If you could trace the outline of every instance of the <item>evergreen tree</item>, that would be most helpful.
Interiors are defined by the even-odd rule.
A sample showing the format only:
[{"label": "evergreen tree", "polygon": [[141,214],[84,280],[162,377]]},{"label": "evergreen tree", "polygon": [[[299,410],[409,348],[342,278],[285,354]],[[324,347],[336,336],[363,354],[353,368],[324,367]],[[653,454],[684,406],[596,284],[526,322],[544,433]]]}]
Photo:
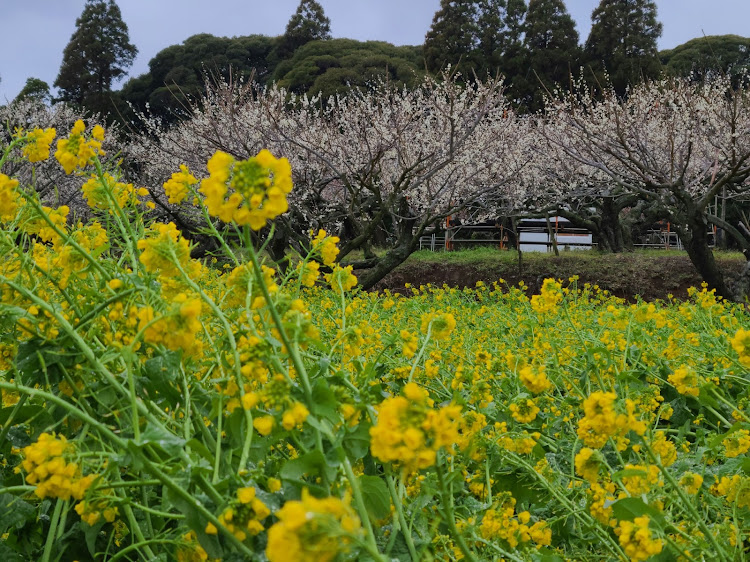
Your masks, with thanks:
[{"label": "evergreen tree", "polygon": [[468,75],[474,72],[481,78],[499,73],[509,76],[515,75],[519,68],[519,56],[522,51],[523,22],[526,9],[525,0],[441,0],[441,7],[434,16],[432,25],[426,36],[424,47],[427,69],[432,72],[438,72],[450,63],[454,68],[458,65],[461,72]]},{"label": "evergreen tree", "polygon": [[662,70],[658,56],[657,41],[662,31],[662,25],[658,22],[656,3],[652,0],[602,0],[592,14],[592,28],[585,46],[585,52],[587,64],[600,82],[604,79],[604,71],[608,72],[612,85],[619,94],[623,94],[629,85],[633,85],[644,79],[656,78]]},{"label": "evergreen tree", "polygon": [[60,100],[95,111],[106,113],[113,107],[109,99],[112,83],[126,74],[137,53],[137,48],[129,42],[128,29],[122,18],[120,10],[114,0],[87,0],[81,15],[76,21],[76,29],[64,51],[62,64],[54,86],[60,89]]},{"label": "evergreen tree", "polygon": [[316,0],[301,0],[297,9],[288,22],[285,32],[272,55],[276,62],[289,58],[300,47],[313,40],[323,40],[331,38],[330,27],[330,20],[325,15],[322,7]]},{"label": "evergreen tree", "polygon": [[575,23],[567,10],[563,0],[531,0],[526,18],[524,45],[525,49],[525,71],[518,87],[525,103],[530,110],[535,111],[542,108],[545,90],[552,90],[555,85],[567,82],[571,72],[575,72],[580,59],[579,35],[575,28]]},{"label": "evergreen tree", "polygon": [[479,12],[477,24],[478,32],[478,54],[475,58],[477,73],[481,76],[488,74],[494,75],[499,71],[509,77],[514,76],[519,69],[519,59],[523,46],[523,33],[524,17],[526,10],[525,0],[482,0],[478,2]]},{"label": "evergreen tree", "polygon": [[26,81],[25,85],[13,101],[17,102],[25,100],[32,100],[41,103],[46,104],[51,101],[50,89],[48,83],[38,78],[30,77]]},{"label": "evergreen tree", "polygon": [[424,53],[427,69],[431,72],[439,72],[449,64],[463,72],[474,68],[476,52],[479,42],[479,31],[477,22],[479,18],[479,7],[477,1],[467,0],[441,0],[441,7],[434,15],[432,24],[426,35],[424,47]]},{"label": "evergreen tree", "polygon": [[695,81],[710,80],[721,74],[729,74],[733,81],[734,86],[738,87],[740,83],[747,83],[750,67],[750,38],[733,35],[723,35],[721,36],[706,36],[693,39],[672,49],[662,51],[658,54],[666,70],[670,75],[689,77]]}]

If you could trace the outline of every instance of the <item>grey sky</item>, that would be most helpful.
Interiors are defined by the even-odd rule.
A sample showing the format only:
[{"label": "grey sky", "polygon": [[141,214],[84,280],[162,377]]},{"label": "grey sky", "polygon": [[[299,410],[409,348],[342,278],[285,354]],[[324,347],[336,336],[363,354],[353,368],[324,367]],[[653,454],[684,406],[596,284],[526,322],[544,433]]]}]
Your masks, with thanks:
[{"label": "grey sky", "polygon": [[[139,48],[139,54],[130,72],[131,77],[148,71],[148,61],[161,49],[181,42],[192,35],[205,32],[220,36],[237,36],[253,34],[280,35],[299,0],[118,0],[131,40]],[[75,21],[82,11],[86,0],[0,0],[0,103],[13,99],[29,76],[40,78],[52,85],[59,69],[63,50],[75,28]],[[331,22],[333,36],[367,40],[384,40],[398,45],[422,43],[441,0],[319,0]],[[660,21],[665,25],[659,48],[671,48],[697,36],[726,34],[749,35],[747,24],[750,19],[750,0],[657,0]],[[590,15],[600,0],[566,0],[566,6],[576,22],[583,43],[590,29]]]}]

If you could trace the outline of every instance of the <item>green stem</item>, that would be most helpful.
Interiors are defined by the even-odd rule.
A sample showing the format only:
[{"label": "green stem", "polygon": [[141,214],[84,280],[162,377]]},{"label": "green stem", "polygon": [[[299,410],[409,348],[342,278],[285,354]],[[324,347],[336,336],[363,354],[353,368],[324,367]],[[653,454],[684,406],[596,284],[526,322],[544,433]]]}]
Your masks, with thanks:
[{"label": "green stem", "polygon": [[463,536],[459,531],[455,522],[455,517],[453,509],[452,496],[448,492],[440,460],[436,465],[436,470],[440,487],[442,507],[446,521],[455,540],[465,558],[469,562],[473,562],[475,558],[465,541]]},{"label": "green stem", "polygon": [[342,448],[339,448],[339,456],[347,478],[350,483],[359,515],[365,530],[367,542],[371,555],[377,560],[385,561],[378,549],[377,544],[361,490],[356,477],[354,474],[349,460]]},{"label": "green stem", "polygon": [[49,562],[52,549],[56,537],[57,527],[62,509],[65,502],[61,499],[57,499],[48,532],[42,557],[40,562]]},{"label": "green stem", "polygon": [[402,533],[411,557],[413,561],[417,562],[419,560],[410,530],[408,526],[403,512],[403,508],[401,500],[396,490],[392,475],[388,474],[386,478],[387,483],[398,518]]},{"label": "green stem", "polygon": [[656,456],[650,446],[644,440],[643,444],[651,461],[657,466],[664,477],[673,489],[680,499],[685,509],[691,516],[702,532],[716,551],[716,555],[721,560],[728,560],[723,549],[719,544],[713,534],[704,521],[683,488],[678,483],[662,463],[657,460]]},{"label": "green stem", "polygon": [[415,360],[412,365],[408,379],[408,382],[412,382],[414,374],[422,358],[428,343],[430,341],[432,322],[430,322],[428,326],[427,332],[424,340],[420,350]]}]

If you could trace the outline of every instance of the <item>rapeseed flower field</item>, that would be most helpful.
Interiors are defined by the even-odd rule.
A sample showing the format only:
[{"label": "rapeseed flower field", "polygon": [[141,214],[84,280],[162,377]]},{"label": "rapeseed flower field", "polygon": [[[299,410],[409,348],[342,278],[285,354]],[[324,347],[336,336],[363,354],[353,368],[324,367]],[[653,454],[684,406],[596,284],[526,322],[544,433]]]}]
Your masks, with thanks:
[{"label": "rapeseed flower field", "polygon": [[[173,224],[153,221],[147,191],[125,182],[120,167],[101,150],[102,130],[79,121],[54,155],[67,174],[78,174],[92,220],[70,221],[68,208],[43,206],[33,187],[0,173],[0,552],[9,560],[403,560],[746,560],[750,552],[750,324],[745,308],[719,299],[705,287],[693,289],[689,301],[627,303],[574,278],[546,280],[537,296],[502,281],[465,290],[413,285],[408,295],[359,291],[351,269],[336,264],[338,238],[323,231],[311,233],[309,250],[284,271],[263,261],[252,236],[287,210],[286,195],[292,190],[289,163],[265,151],[244,162],[217,152],[203,173],[180,166],[164,187],[171,202],[194,206],[220,250],[203,260],[192,259],[190,239]],[[1,158],[49,159],[55,130],[18,131]]]}]

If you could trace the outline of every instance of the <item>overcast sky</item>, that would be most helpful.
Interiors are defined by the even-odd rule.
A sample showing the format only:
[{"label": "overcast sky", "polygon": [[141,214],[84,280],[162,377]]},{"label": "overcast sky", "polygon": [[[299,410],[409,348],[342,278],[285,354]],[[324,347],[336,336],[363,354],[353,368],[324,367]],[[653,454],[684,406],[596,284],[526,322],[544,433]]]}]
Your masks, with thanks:
[{"label": "overcast sky", "polygon": [[[176,44],[197,33],[208,33],[219,36],[238,36],[254,34],[280,35],[298,4],[297,0],[118,0],[131,40],[140,51],[130,71],[130,77],[147,72],[149,60],[161,49]],[[0,103],[13,99],[30,76],[40,78],[52,85],[59,69],[63,51],[75,29],[75,21],[82,11],[86,0],[0,0]],[[319,0],[331,22],[333,37],[366,40],[383,40],[399,45],[422,43],[441,0]],[[658,16],[664,27],[659,49],[671,48],[698,36],[730,34],[749,36],[750,0],[657,0]],[[577,25],[583,43],[590,29],[590,17],[599,0],[566,0],[566,4]]]}]

